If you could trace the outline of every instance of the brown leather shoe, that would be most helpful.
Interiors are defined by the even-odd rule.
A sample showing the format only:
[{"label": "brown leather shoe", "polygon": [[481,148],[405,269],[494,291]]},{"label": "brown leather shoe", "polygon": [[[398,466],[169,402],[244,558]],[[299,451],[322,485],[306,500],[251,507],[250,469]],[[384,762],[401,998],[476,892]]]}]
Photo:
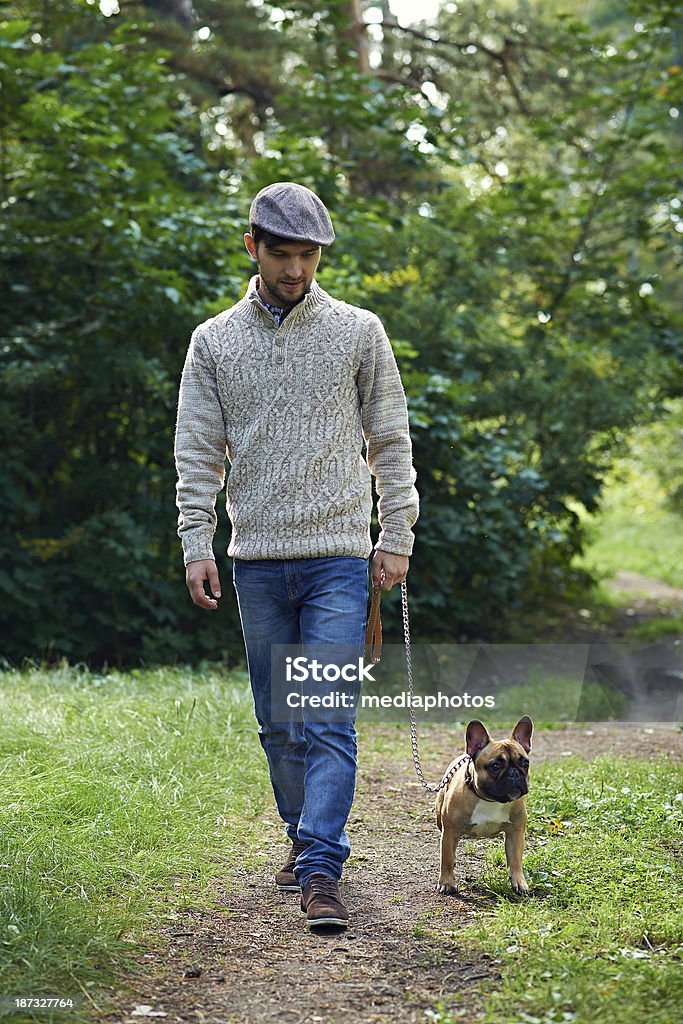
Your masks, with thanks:
[{"label": "brown leather shoe", "polygon": [[288,858],[282,869],[275,874],[275,881],[277,888],[281,891],[299,892],[300,888],[299,884],[294,875],[293,871],[297,857],[306,848],[307,844],[296,838],[292,843],[292,848]]},{"label": "brown leather shoe", "polygon": [[302,890],[301,901],[301,911],[306,914],[309,930],[318,927],[331,926],[342,928],[348,927],[349,915],[340,895],[338,881],[322,873],[314,873],[309,879]]}]

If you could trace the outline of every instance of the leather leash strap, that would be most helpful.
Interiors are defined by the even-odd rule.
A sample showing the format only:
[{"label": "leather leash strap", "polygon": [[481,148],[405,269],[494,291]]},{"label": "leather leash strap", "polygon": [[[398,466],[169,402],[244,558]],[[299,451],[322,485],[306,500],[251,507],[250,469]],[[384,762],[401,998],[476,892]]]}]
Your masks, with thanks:
[{"label": "leather leash strap", "polygon": [[372,588],[371,604],[366,631],[365,654],[365,661],[375,664],[379,662],[381,657],[382,641],[381,610],[381,595],[382,591],[381,587]]}]

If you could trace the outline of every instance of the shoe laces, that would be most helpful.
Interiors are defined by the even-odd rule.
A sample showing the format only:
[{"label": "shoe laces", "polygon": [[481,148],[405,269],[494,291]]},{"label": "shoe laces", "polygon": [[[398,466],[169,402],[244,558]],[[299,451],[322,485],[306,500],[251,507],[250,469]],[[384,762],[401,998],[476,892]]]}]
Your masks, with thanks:
[{"label": "shoe laces", "polygon": [[301,853],[305,850],[308,844],[302,841],[297,838],[297,839],[292,840],[292,849],[282,870],[285,871],[293,870],[298,856]]},{"label": "shoe laces", "polygon": [[320,895],[331,896],[339,900],[339,895],[338,882],[332,877],[322,874],[316,874],[309,879],[310,891],[311,896],[316,895]]}]

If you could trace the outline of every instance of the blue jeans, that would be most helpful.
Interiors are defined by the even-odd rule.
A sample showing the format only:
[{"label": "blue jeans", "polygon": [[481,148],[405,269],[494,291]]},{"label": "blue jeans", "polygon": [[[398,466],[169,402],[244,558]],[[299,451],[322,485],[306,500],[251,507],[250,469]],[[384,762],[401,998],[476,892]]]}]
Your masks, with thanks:
[{"label": "blue jeans", "polygon": [[345,721],[333,720],[336,716],[292,716],[289,722],[273,721],[271,710],[271,687],[292,688],[285,680],[284,668],[274,679],[271,673],[271,645],[301,645],[304,651],[320,645],[339,645],[362,655],[366,622],[368,587],[368,561],[350,556],[274,560],[233,560],[233,579],[238,601],[260,742],[265,752],[278,810],[290,839],[297,838],[308,845],[297,861],[294,874],[303,888],[312,873],[321,872],[338,880],[351,847],[345,829],[355,790],[357,756],[355,712],[344,716]]}]

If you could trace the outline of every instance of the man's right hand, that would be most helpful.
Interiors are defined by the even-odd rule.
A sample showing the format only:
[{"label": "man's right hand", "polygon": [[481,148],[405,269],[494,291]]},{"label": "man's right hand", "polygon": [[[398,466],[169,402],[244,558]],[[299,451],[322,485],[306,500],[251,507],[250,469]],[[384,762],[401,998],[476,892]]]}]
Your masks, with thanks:
[{"label": "man's right hand", "polygon": [[[208,610],[218,610],[218,600],[221,596],[220,582],[216,562],[212,559],[189,562],[186,567],[186,583],[194,604]],[[212,597],[208,597],[205,592],[204,584],[207,579]]]}]

